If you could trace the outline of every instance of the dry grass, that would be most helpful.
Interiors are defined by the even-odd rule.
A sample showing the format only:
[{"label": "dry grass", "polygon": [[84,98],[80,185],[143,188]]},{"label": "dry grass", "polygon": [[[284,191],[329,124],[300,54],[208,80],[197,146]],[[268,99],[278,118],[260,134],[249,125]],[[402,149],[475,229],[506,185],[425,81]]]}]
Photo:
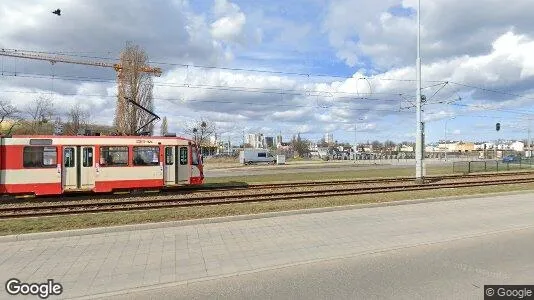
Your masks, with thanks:
[{"label": "dry grass", "polygon": [[[257,183],[289,181],[323,180],[327,180],[365,178],[381,178],[407,176],[415,176],[415,169],[412,167],[396,167],[398,168],[377,169],[345,170],[322,172],[281,173],[260,175],[221,177],[206,178],[205,183],[243,182],[244,183]],[[431,166],[427,168],[427,175],[437,175],[452,174],[452,166]]]},{"label": "dry grass", "polygon": [[352,196],[344,196],[324,198],[274,201],[270,202],[245,203],[221,205],[164,209],[145,211],[135,211],[61,216],[5,220],[0,221],[0,235],[17,234],[36,232],[51,231],[132,224],[194,219],[248,214],[313,208],[339,206],[366,203],[374,203],[447,196],[466,195],[525,190],[534,190],[534,183],[523,184],[466,188],[401,192]]}]

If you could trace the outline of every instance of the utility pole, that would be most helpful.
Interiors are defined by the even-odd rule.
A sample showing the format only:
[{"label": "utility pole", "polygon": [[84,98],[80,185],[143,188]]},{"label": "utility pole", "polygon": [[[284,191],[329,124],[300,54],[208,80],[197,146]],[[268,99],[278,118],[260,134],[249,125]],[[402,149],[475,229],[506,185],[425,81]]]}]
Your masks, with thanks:
[{"label": "utility pole", "polygon": [[532,157],[531,146],[531,120],[529,117],[528,128],[528,136],[527,145],[528,157],[530,158]]},{"label": "utility pole", "polygon": [[424,179],[424,169],[423,160],[424,156],[423,149],[424,151],[423,138],[422,118],[422,114],[421,81],[421,69],[420,46],[420,30],[421,0],[418,0],[417,25],[417,48],[416,71],[416,79],[417,83],[416,98],[416,149],[415,153],[416,157],[415,161],[416,167],[416,182],[423,183]]},{"label": "utility pole", "polygon": [[356,159],[357,143],[357,125],[355,122],[354,127],[355,128],[354,131],[355,131],[354,138],[354,149],[353,153],[354,157],[354,163],[356,163]]}]

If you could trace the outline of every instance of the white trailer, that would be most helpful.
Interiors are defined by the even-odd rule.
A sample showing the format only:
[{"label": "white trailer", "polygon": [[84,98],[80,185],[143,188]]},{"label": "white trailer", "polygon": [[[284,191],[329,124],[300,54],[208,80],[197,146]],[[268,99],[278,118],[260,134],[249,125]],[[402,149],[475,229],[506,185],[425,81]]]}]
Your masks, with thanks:
[{"label": "white trailer", "polygon": [[247,149],[240,151],[239,158],[239,160],[241,164],[266,163],[275,163],[276,159],[276,158],[271,155],[268,150],[264,149]]}]

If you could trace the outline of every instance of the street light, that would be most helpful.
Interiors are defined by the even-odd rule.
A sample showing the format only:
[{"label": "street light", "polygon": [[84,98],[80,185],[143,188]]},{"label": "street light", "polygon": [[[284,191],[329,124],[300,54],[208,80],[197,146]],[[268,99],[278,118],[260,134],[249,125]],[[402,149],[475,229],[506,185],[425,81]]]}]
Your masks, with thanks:
[{"label": "street light", "polygon": [[416,71],[417,86],[416,95],[416,154],[416,160],[415,158],[416,166],[416,181],[420,183],[424,182],[424,168],[423,161],[424,155],[423,150],[423,137],[424,133],[422,121],[422,107],[421,86],[421,69],[420,46],[420,28],[421,2],[422,1],[418,0],[417,23],[417,48]]}]

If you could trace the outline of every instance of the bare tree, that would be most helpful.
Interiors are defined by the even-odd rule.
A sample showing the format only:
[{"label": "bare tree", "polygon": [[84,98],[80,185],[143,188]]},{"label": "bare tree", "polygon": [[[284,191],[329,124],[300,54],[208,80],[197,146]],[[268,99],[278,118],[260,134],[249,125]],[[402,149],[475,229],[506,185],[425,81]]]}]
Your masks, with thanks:
[{"label": "bare tree", "polygon": [[327,144],[324,138],[322,138],[318,141],[317,145],[320,147],[326,147],[328,146],[328,142]]},{"label": "bare tree", "polygon": [[[130,135],[134,135],[137,129],[146,124],[152,117],[150,114],[129,103],[127,99],[130,99],[141,106],[153,111],[153,99],[152,94],[153,86],[153,82],[150,74],[142,71],[147,65],[148,61],[148,57],[145,51],[138,46],[128,44],[120,56],[120,64],[123,66],[119,73],[119,92],[115,116],[114,123],[118,132]],[[144,130],[149,130],[152,135],[154,126],[148,126]]]},{"label": "bare tree", "polygon": [[43,124],[47,124],[53,118],[56,113],[51,99],[44,97],[38,97],[32,102],[27,105],[24,110],[25,114],[28,116],[29,126],[29,132],[32,134],[42,133]]},{"label": "bare tree", "polygon": [[14,126],[18,123],[19,115],[19,111],[7,101],[0,99],[0,128],[1,134],[9,135],[13,129]]},{"label": "bare tree", "polygon": [[296,138],[294,136],[292,142],[293,148],[297,153],[299,156],[300,157],[304,157],[308,156],[310,151],[309,148],[309,141],[304,139],[305,140],[301,139],[300,134],[298,134]]},{"label": "bare tree", "polygon": [[196,143],[202,147],[207,145],[211,136],[215,134],[215,123],[202,119],[194,122],[187,125],[185,130],[187,134],[191,136]]},{"label": "bare tree", "polygon": [[161,127],[160,131],[161,129],[161,136],[165,136],[168,132],[168,121],[166,116],[164,116],[162,122]]},{"label": "bare tree", "polygon": [[383,145],[380,141],[376,140],[371,143],[371,144],[373,151],[380,150],[382,150],[383,146]]},{"label": "bare tree", "polygon": [[64,129],[64,133],[70,135],[74,135],[78,134],[80,130],[85,128],[89,125],[90,112],[82,107],[78,102],[71,107],[67,113],[68,121]]}]

